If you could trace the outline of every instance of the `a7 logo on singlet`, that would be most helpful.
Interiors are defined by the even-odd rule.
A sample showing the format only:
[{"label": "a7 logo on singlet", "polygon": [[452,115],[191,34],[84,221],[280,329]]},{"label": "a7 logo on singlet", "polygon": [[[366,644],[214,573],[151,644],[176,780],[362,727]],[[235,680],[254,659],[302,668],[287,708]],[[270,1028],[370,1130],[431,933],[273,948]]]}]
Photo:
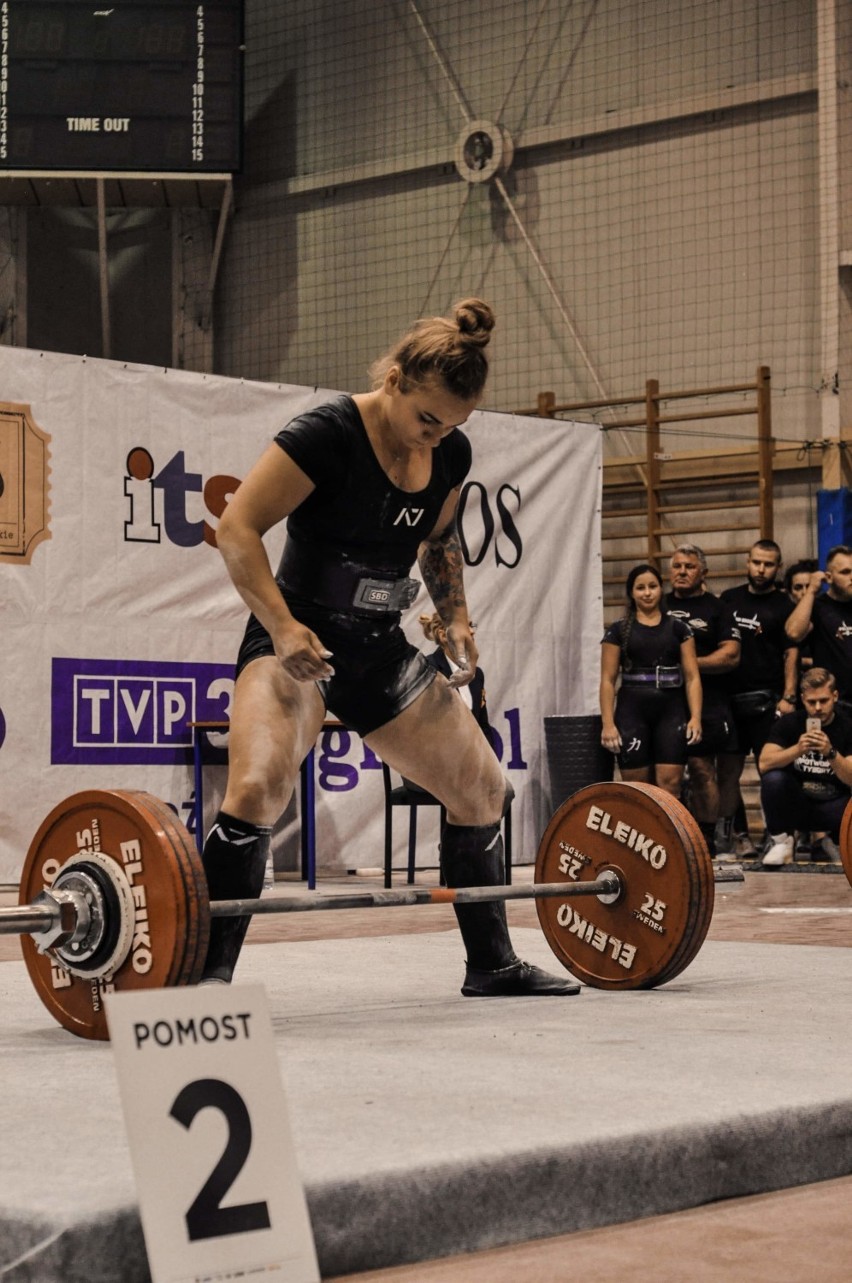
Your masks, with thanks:
[{"label": "a7 logo on singlet", "polygon": [[398,525],[402,522],[408,526],[413,527],[417,525],[424,514],[425,509],[407,506],[403,506],[393,523],[394,527]]}]

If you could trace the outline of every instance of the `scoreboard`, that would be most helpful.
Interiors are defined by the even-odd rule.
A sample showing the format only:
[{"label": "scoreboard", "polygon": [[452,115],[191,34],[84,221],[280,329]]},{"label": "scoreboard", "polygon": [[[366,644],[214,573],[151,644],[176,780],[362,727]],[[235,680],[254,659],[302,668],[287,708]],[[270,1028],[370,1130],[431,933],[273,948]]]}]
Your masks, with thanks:
[{"label": "scoreboard", "polygon": [[0,0],[0,170],[227,172],[241,169],[242,149],[243,0],[155,0],[146,4],[128,0]]}]

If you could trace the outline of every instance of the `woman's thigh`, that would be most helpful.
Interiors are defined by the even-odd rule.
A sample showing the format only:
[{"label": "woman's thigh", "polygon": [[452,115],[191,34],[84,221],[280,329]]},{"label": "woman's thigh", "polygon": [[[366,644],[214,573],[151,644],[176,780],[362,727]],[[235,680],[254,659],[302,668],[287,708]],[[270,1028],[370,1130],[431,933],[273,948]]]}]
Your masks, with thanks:
[{"label": "woman's thigh", "polygon": [[228,782],[222,809],[230,814],[261,824],[273,824],[287,806],[301,762],[315,742],[325,716],[324,702],[315,684],[297,682],[286,674],[276,657],[260,657],[247,664],[236,681],[230,721]]},{"label": "woman's thigh", "polygon": [[389,766],[438,798],[446,806],[449,822],[466,825],[483,825],[497,822],[502,815],[509,785],[494,753],[469,709],[441,674],[398,716],[366,737],[366,743]]}]

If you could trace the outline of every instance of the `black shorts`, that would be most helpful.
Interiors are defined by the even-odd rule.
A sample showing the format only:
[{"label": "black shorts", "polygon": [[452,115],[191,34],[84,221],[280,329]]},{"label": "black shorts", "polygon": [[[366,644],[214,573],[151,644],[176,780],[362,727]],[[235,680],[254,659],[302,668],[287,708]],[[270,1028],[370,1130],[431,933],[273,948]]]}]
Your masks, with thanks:
[{"label": "black shorts", "polygon": [[622,769],[640,769],[656,764],[685,765],[687,757],[686,726],[687,715],[683,689],[664,690],[621,687],[617,698],[615,721],[622,740],[622,747],[617,759]]},{"label": "black shorts", "polygon": [[[316,683],[329,712],[362,737],[391,721],[418,697],[436,677],[437,671],[419,650],[409,643],[400,625],[398,613],[367,618],[330,610],[286,593],[285,598],[293,617],[313,630],[332,655],[330,662],[335,671],[334,677]],[[253,659],[274,654],[272,639],[253,614],[249,619],[237,658],[236,677]]]},{"label": "black shorts", "polygon": [[739,711],[733,706],[736,747],[733,752],[746,756],[752,751],[755,763],[777,720],[777,714],[774,707],[765,712],[756,714]]},{"label": "black shorts", "polygon": [[702,737],[699,743],[689,747],[689,757],[697,757],[714,756],[720,753],[736,753],[738,744],[732,709],[729,704],[706,704],[702,712]]}]

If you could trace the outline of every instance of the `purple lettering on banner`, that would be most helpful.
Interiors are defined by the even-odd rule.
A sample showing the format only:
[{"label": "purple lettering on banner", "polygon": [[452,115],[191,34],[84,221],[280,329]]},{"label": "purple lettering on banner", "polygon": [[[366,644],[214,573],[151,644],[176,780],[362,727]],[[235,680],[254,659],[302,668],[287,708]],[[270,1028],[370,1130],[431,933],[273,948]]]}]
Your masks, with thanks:
[{"label": "purple lettering on banner", "polygon": [[187,762],[192,749],[192,732],[189,722],[225,720],[229,715],[233,689],[233,664],[225,664],[64,658],[52,660],[51,719],[51,764],[171,764]]}]

